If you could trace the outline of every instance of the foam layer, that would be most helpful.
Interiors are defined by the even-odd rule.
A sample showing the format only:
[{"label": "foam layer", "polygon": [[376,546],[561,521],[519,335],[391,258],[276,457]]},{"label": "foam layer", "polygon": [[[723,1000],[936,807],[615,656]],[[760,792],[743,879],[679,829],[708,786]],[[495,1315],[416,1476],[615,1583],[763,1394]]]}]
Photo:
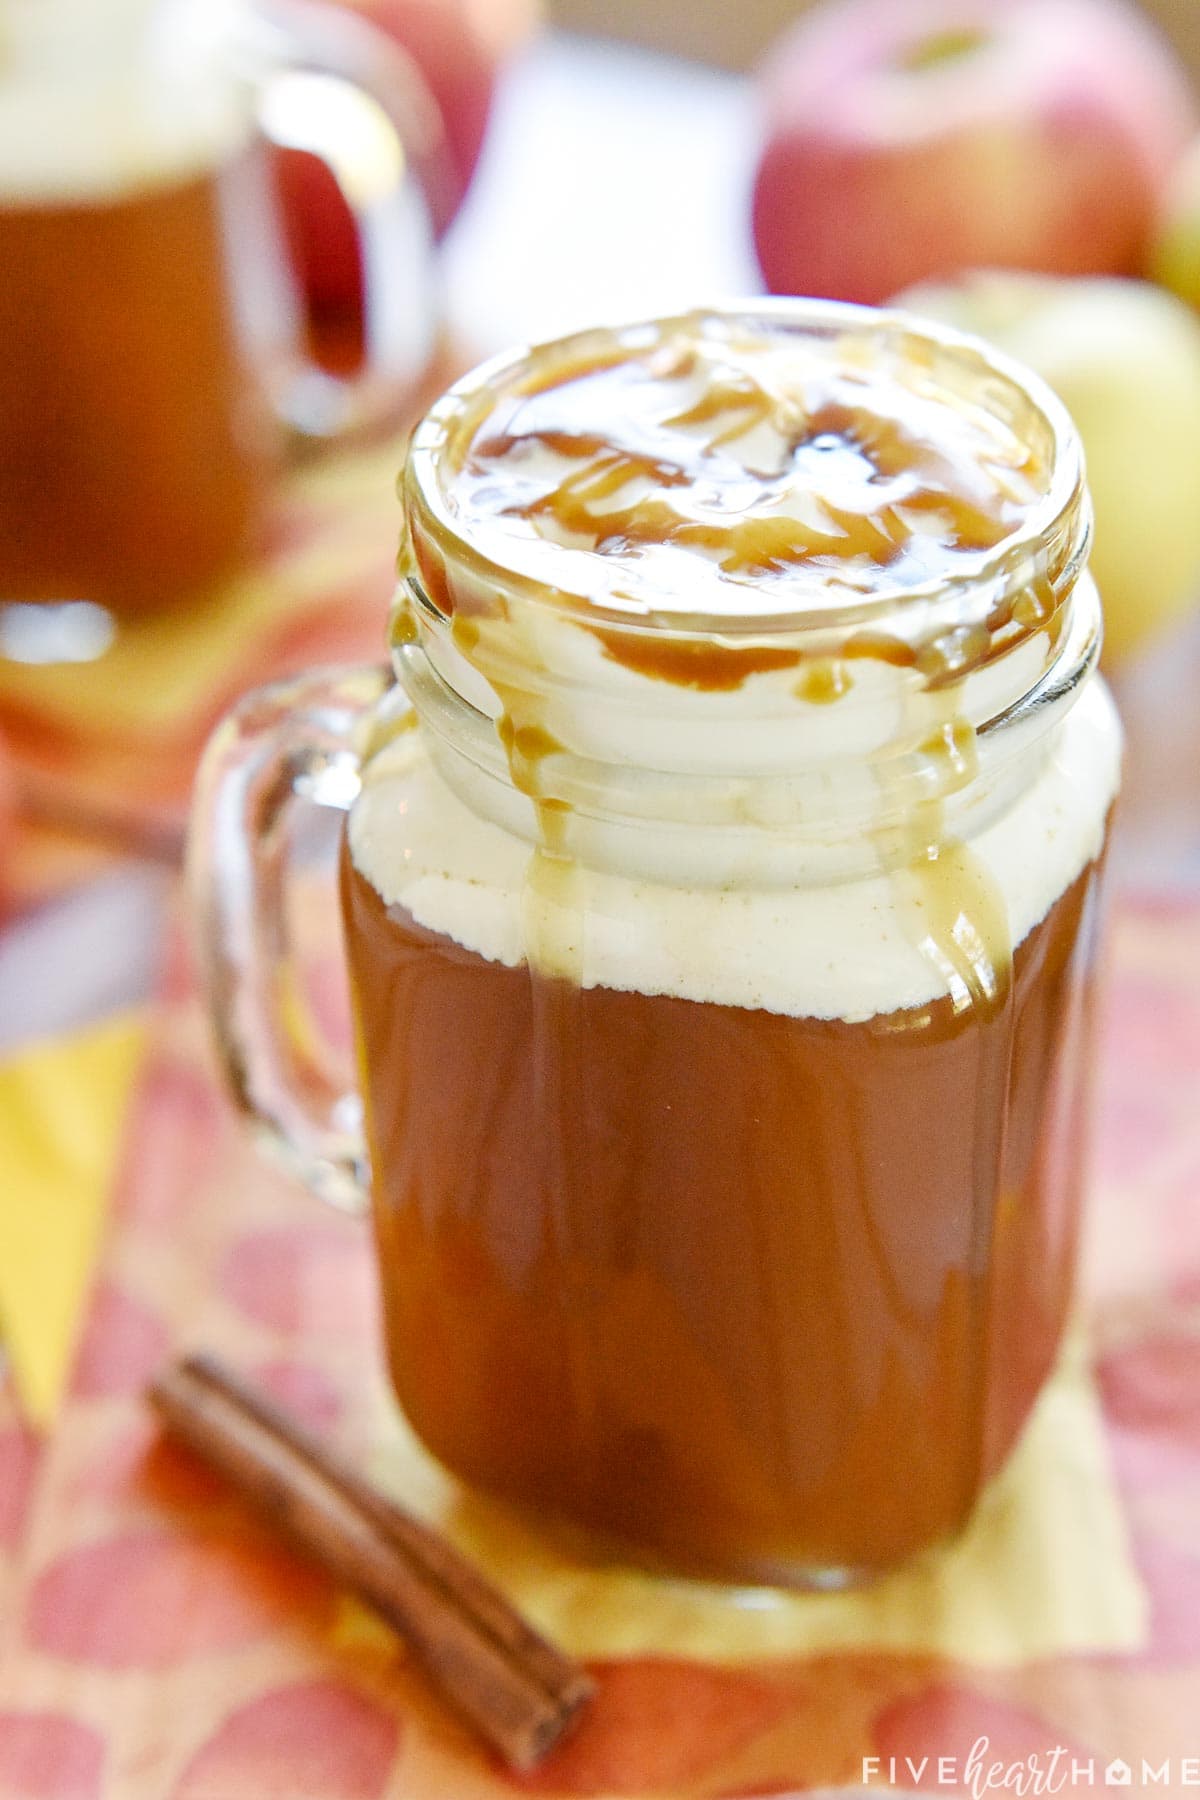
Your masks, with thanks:
[{"label": "foam layer", "polygon": [[157,13],[141,0],[0,0],[0,202],[7,206],[109,203],[154,186],[179,182],[227,160],[251,135],[251,97],[231,69],[219,28],[223,15],[218,0],[184,11],[167,7]]},{"label": "foam layer", "polygon": [[[824,886],[705,887],[638,880],[580,865],[573,874],[570,913],[549,923],[549,934],[561,942],[582,928],[582,983],[810,1017],[859,1020],[925,1004],[948,991],[936,962],[916,947],[901,891],[889,874]],[[529,843],[480,815],[452,791],[430,763],[421,733],[408,731],[372,760],[348,825],[353,862],[388,905],[400,906],[421,925],[494,962],[515,966],[527,960]],[[1102,848],[1106,821],[1119,780],[1120,730],[1108,691],[1095,679],[1045,748],[1038,771],[1013,804],[972,832],[968,818],[961,827],[971,850],[1003,898],[1012,945],[1017,946]],[[548,935],[545,916],[535,921],[538,938]]]}]

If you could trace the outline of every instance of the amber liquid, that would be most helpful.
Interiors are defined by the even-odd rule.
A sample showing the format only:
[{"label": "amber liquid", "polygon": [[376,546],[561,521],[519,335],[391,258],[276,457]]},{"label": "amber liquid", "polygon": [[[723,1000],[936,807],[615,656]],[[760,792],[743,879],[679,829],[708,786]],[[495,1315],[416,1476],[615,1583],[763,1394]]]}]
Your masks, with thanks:
[{"label": "amber liquid", "polygon": [[223,224],[222,185],[246,178],[248,160],[98,203],[0,206],[0,600],[91,600],[120,613],[139,613],[196,592],[235,563],[252,542],[272,452],[263,395],[242,351],[231,291],[231,250]]},{"label": "amber liquid", "polygon": [[453,1471],[502,1495],[596,1529],[670,1568],[799,1582],[870,1572],[955,1531],[1014,1441],[1054,1360],[1070,1302],[1080,1204],[1081,1105],[1097,871],[1086,870],[1017,949],[1009,1002],[991,1019],[953,1013],[950,1001],[853,1025],[569,984],[486,961],[385,905],[344,853],[342,889],[374,1182],[374,1204],[391,1371],[402,1406],[426,1443]]}]

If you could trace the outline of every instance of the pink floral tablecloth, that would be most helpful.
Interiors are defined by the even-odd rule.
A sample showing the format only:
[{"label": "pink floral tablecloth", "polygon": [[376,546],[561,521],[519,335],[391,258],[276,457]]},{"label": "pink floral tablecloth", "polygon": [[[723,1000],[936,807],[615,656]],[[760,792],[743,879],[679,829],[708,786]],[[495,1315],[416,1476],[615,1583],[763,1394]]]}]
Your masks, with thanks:
[{"label": "pink floral tablecloth", "polygon": [[[1153,1791],[1185,1793],[1200,1770],[1200,1488],[1200,909],[1147,899],[1123,904],[1114,922],[1094,1201],[1086,1274],[1086,1320],[1111,1464],[1150,1621],[1137,1648],[985,1667],[867,1649],[722,1664],[681,1655],[613,1656],[598,1663],[599,1700],[580,1730],[533,1778],[507,1777],[430,1696],[394,1641],[272,1540],[210,1475],[159,1440],[140,1397],[146,1380],[175,1346],[209,1343],[353,1455],[363,1457],[383,1397],[369,1243],[358,1224],[327,1213],[259,1161],[218,1093],[183,958],[172,968],[128,1136],[105,1246],[65,1405],[52,1432],[35,1437],[0,1386],[0,1796],[60,1800],[488,1800],[522,1790],[560,1796],[760,1796],[846,1785],[880,1786],[970,1792],[966,1760],[979,1737],[1003,1767],[1061,1748],[1057,1768],[1067,1788],[1101,1787],[1113,1758],[1163,1774]],[[955,1757],[955,1781],[939,1781],[937,1758]]]}]

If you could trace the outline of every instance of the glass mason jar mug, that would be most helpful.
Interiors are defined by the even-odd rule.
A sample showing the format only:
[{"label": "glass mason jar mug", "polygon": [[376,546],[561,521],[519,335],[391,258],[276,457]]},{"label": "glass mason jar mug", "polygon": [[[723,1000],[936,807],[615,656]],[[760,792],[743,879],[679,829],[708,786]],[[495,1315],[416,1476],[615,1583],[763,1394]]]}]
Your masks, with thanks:
[{"label": "glass mason jar mug", "polygon": [[[319,675],[254,696],[215,735],[199,785],[192,866],[204,963],[226,1068],[240,1102],[314,1186],[339,1198],[370,1185],[390,1370],[403,1408],[430,1450],[465,1479],[673,1569],[799,1584],[860,1578],[956,1531],[1011,1449],[1054,1362],[1069,1308],[1078,1228],[1097,881],[1119,777],[1119,726],[1098,674],[1099,601],[1085,568],[1090,519],[1077,436],[1041,382],[958,335],[897,315],[809,301],[753,305],[581,336],[494,362],[448,391],[415,431],[403,483],[405,525],[390,674]],[[282,931],[287,816],[298,798],[346,807],[341,894],[366,1142],[351,1098],[326,1092],[279,997],[295,988]]]},{"label": "glass mason jar mug", "polygon": [[[428,357],[435,321],[429,212],[417,170],[436,180],[440,122],[408,59],[364,22],[322,6],[233,0],[0,0],[0,602],[21,604],[25,637],[38,628],[30,603],[86,603],[128,617],[201,592],[252,547],[285,429],[317,439],[386,415],[410,392]],[[361,375],[339,382],[315,367],[305,351],[298,297],[289,278],[265,149],[271,143],[316,154],[327,164],[355,218],[366,272],[367,356]]]}]

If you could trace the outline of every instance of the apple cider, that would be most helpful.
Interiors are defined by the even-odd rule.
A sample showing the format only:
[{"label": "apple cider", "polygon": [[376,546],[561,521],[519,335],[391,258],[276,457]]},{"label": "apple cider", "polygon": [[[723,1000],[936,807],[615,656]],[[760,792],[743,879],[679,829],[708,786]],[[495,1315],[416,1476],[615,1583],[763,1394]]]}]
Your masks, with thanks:
[{"label": "apple cider", "polygon": [[122,615],[139,614],[201,591],[236,564],[254,543],[279,446],[267,385],[292,327],[282,313],[268,177],[245,83],[221,58],[214,14],[196,30],[177,0],[0,0],[4,61],[0,101],[0,602],[86,600]]},{"label": "apple cider", "polygon": [[1099,608],[1084,566],[1090,519],[1073,428],[1041,384],[953,334],[869,310],[793,302],[592,333],[498,362],[450,391],[417,429],[405,477],[406,537],[392,640],[401,683],[365,733],[361,791],[346,824],[341,881],[391,1375],[411,1423],[448,1468],[543,1517],[563,1519],[660,1566],[733,1578],[830,1585],[876,1572],[957,1531],[1013,1447],[1056,1358],[1071,1302],[1082,1192],[1097,888],[1119,769],[1119,728],[1095,665]]},{"label": "apple cider", "polygon": [[0,366],[0,589],[5,599],[89,598],[122,613],[141,612],[203,587],[247,553],[254,539],[272,463],[272,429],[262,384],[245,353],[231,296],[223,200],[247,170],[206,170],[98,201],[0,206],[0,341],[8,348]]}]

